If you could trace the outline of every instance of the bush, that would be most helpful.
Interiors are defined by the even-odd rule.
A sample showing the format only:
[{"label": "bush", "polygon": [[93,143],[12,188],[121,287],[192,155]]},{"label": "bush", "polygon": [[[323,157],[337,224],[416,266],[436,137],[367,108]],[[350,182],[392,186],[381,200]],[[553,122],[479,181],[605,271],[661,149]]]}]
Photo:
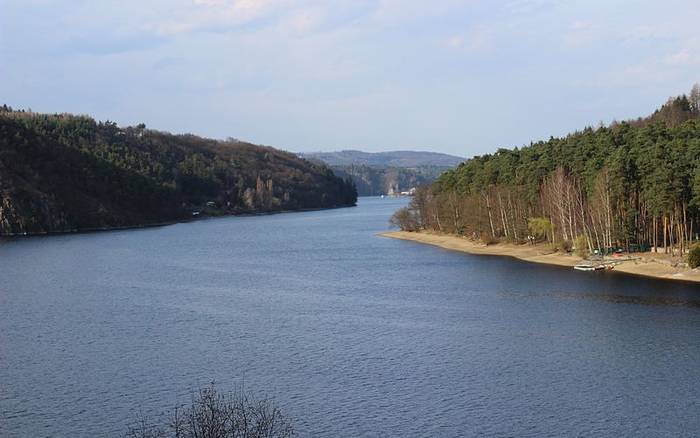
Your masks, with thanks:
[{"label": "bush", "polygon": [[688,264],[690,268],[696,268],[700,266],[700,245],[695,245],[689,250],[688,257]]},{"label": "bush", "polygon": [[562,248],[565,252],[570,253],[572,250],[573,246],[573,242],[570,240],[565,240],[563,241],[562,242]]},{"label": "bush", "polygon": [[397,211],[391,216],[390,221],[390,225],[399,228],[403,231],[411,232],[420,230],[420,222],[417,216],[415,211],[407,207],[403,207]]},{"label": "bush", "polygon": [[583,235],[579,235],[575,240],[575,243],[574,247],[576,255],[582,258],[587,258],[589,254],[587,238]]},{"label": "bush", "polygon": [[538,239],[546,239],[548,235],[550,235],[553,229],[551,222],[548,218],[535,217],[528,220],[528,232]]},{"label": "bush", "polygon": [[486,232],[482,232],[480,238],[480,239],[486,246],[494,244],[499,243],[499,240],[497,238]]},{"label": "bush", "polygon": [[196,438],[200,437],[217,438],[287,438],[296,436],[290,419],[283,415],[270,399],[257,399],[241,389],[227,396],[220,393],[212,386],[200,390],[193,397],[190,405],[181,409],[176,409],[171,413],[169,422],[165,425],[155,425],[141,414],[127,432],[127,438]]}]

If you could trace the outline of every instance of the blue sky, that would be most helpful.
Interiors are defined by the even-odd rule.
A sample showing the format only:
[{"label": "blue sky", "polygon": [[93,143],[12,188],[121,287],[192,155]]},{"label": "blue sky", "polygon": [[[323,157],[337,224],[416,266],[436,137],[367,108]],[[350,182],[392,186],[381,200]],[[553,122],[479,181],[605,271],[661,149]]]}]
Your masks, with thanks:
[{"label": "blue sky", "polygon": [[0,0],[0,102],[36,111],[84,113],[123,124],[145,123],[153,129],[192,133],[217,138],[233,137],[294,151],[334,150],[349,148],[368,150],[423,149],[467,156],[521,145],[603,122],[646,115],[672,95],[687,92],[700,76],[700,4],[697,0],[581,1],[515,0],[494,1],[410,0]]}]

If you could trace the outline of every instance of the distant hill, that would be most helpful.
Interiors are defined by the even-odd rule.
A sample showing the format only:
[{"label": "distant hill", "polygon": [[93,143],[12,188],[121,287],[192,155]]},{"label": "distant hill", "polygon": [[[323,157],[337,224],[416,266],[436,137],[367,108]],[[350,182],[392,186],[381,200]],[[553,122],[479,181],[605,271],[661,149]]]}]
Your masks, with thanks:
[{"label": "distant hill", "polygon": [[323,152],[300,154],[305,158],[330,165],[336,175],[344,178],[348,177],[352,179],[360,196],[376,196],[408,191],[412,188],[432,183],[440,174],[455,167],[462,162],[463,158],[440,153],[417,151],[397,151],[374,153],[352,150],[345,150],[337,152]]},{"label": "distant hill", "polygon": [[326,152],[306,153],[301,155],[307,158],[311,158],[320,160],[332,166],[362,165],[369,166],[396,167],[404,168],[425,167],[443,167],[450,168],[456,166],[465,160],[464,158],[441,153],[420,151],[396,151],[372,153],[355,150],[344,150],[335,152]]},{"label": "distant hill", "polygon": [[266,212],[355,205],[357,195],[352,182],[335,176],[330,168],[273,148],[236,141],[220,141],[189,135],[177,135],[146,129],[144,125],[121,127],[112,122],[98,122],[89,117],[64,114],[40,114],[13,110],[3,105],[0,109],[0,235],[90,230],[144,225],[181,220],[192,216]]}]

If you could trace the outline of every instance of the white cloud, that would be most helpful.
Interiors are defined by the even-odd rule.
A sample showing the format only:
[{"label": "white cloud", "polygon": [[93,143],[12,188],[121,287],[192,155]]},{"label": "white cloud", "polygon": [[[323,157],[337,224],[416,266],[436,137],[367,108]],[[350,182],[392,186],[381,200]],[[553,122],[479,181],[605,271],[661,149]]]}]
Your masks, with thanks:
[{"label": "white cloud", "polygon": [[665,58],[665,64],[676,66],[690,66],[696,64],[698,64],[699,58],[693,54],[689,49],[683,49],[678,52],[674,53],[670,55]]},{"label": "white cloud", "polygon": [[194,4],[198,5],[215,6],[222,6],[222,5],[226,4],[226,0],[194,0]]},{"label": "white cloud", "polygon": [[449,36],[444,42],[444,46],[450,49],[467,53],[482,53],[490,51],[495,47],[496,39],[493,26],[480,25],[474,27],[466,32]]},{"label": "white cloud", "polygon": [[294,3],[290,0],[193,0],[189,6],[179,7],[174,17],[148,25],[148,27],[160,34],[167,35],[185,33],[198,30],[229,30],[256,20],[268,18],[284,12]]},{"label": "white cloud", "polygon": [[448,37],[445,43],[446,46],[453,49],[460,49],[464,47],[466,42],[464,37],[460,35],[455,35]]},{"label": "white cloud", "polygon": [[604,37],[605,37],[605,31],[592,22],[586,21],[576,21],[572,23],[564,37],[564,42],[567,46],[574,47],[579,47],[591,44]]},{"label": "white cloud", "polygon": [[326,12],[320,9],[306,9],[294,13],[281,22],[281,29],[298,33],[305,33],[318,27],[323,22]]},{"label": "white cloud", "polygon": [[442,16],[456,10],[463,9],[473,3],[473,1],[445,0],[422,1],[418,0],[379,0],[377,6],[371,15],[370,20],[373,22],[386,25],[397,25],[409,22]]},{"label": "white cloud", "polygon": [[682,50],[657,57],[650,58],[641,62],[624,66],[605,73],[598,77],[597,81],[603,85],[612,86],[618,86],[639,87],[651,84],[691,83],[698,80],[695,73],[700,67],[700,53],[687,49]]},{"label": "white cloud", "polygon": [[514,15],[530,15],[541,11],[550,9],[550,10],[556,6],[556,2],[552,0],[513,0],[505,3],[504,9],[508,12]]}]

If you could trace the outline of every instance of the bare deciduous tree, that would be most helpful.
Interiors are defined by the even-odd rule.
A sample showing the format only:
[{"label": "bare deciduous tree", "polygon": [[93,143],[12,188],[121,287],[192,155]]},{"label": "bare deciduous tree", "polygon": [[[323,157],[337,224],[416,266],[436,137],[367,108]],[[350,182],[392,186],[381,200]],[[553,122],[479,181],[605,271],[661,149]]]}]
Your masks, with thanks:
[{"label": "bare deciduous tree", "polygon": [[420,220],[418,217],[418,213],[413,209],[409,207],[403,207],[397,211],[391,216],[390,221],[390,225],[400,228],[403,231],[407,231],[412,232],[420,230]]}]

